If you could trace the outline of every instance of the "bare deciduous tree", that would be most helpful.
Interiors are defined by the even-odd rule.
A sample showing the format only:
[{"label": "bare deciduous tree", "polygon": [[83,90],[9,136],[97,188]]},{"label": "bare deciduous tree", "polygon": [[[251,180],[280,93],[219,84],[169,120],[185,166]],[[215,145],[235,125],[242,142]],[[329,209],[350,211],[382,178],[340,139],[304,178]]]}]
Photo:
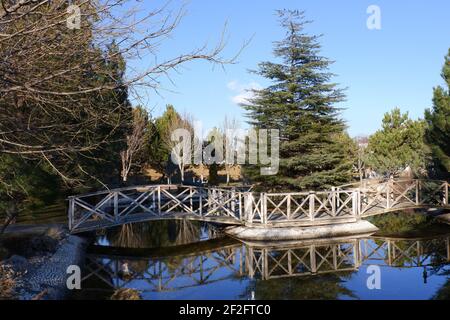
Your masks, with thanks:
[{"label": "bare deciduous tree", "polygon": [[[185,53],[176,53],[171,57],[160,57],[157,52],[178,26],[185,12],[183,6],[175,11],[168,4],[152,9],[135,0],[1,0],[0,11],[0,153],[18,155],[32,159],[46,162],[68,183],[80,182],[72,175],[74,164],[81,171],[86,172],[76,159],[96,159],[96,150],[118,139],[116,133],[121,130],[127,116],[122,110],[122,94],[127,91],[139,98],[138,92],[147,89],[158,90],[162,79],[182,64],[195,60],[204,60],[221,65],[234,62],[235,58],[225,59],[221,56],[225,45],[223,34],[214,47],[206,45]],[[80,16],[74,16],[78,12],[69,10],[69,4],[79,7]],[[122,74],[125,62],[129,64],[127,72]],[[137,61],[140,69],[130,67]],[[100,103],[116,99],[117,103]],[[115,44],[115,50],[109,50],[111,43]]]},{"label": "bare deciduous tree", "polygon": [[224,121],[223,121],[221,130],[223,134],[223,139],[225,151],[224,167],[226,172],[226,180],[227,186],[230,182],[230,177],[232,168],[235,164],[235,160],[237,152],[237,147],[236,138],[237,132],[240,126],[238,121],[234,118],[225,117]]},{"label": "bare deciduous tree", "polygon": [[120,153],[122,166],[121,175],[123,182],[126,182],[131,169],[134,163],[135,157],[138,152],[142,150],[147,141],[146,138],[146,134],[150,134],[146,131],[148,128],[148,114],[144,109],[140,108],[133,108],[133,117],[132,130],[131,134],[127,136],[127,148]]},{"label": "bare deciduous tree", "polygon": [[[168,150],[171,150],[171,157],[174,161],[178,167],[180,174],[181,182],[184,182],[186,166],[192,163],[192,145],[192,138],[194,135],[194,130],[192,116],[186,113],[181,116],[177,116],[170,120],[167,128],[168,128],[163,138],[163,142],[166,146]],[[183,139],[187,137],[182,137],[182,141],[175,139],[173,135],[175,132],[175,130],[185,130],[185,132],[189,133],[189,141]]]}]

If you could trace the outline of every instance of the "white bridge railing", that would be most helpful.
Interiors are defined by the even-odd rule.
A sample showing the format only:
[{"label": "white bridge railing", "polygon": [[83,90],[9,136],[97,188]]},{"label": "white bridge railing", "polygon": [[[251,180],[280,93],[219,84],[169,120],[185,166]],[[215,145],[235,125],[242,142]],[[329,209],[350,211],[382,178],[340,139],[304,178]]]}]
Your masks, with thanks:
[{"label": "white bridge railing", "polygon": [[228,222],[241,221],[242,216],[240,212],[243,193],[232,190],[213,188],[204,188],[189,186],[163,185],[151,185],[116,189],[77,196],[69,197],[69,227],[71,231],[77,230],[96,229],[100,227],[156,219],[162,219],[182,217],[207,221]]},{"label": "white bridge railing", "polygon": [[260,193],[233,189],[196,187],[192,186],[158,185],[123,188],[69,197],[69,227],[72,232],[79,232],[127,223],[159,219],[173,219],[180,218],[230,224],[236,224],[274,226],[308,226],[351,222],[361,218],[386,212],[410,208],[449,207],[449,183],[445,181],[423,180],[389,180],[382,182],[368,181],[362,184],[355,184],[338,187],[329,191],[289,193]]},{"label": "white bridge railing", "polygon": [[368,180],[360,184],[347,185],[337,188],[347,190],[351,189],[358,190],[359,197],[359,214],[363,217],[380,214],[381,213],[410,208],[448,207],[449,207],[449,183],[446,181],[432,180],[407,179],[397,180],[391,179],[386,181],[372,181]]}]

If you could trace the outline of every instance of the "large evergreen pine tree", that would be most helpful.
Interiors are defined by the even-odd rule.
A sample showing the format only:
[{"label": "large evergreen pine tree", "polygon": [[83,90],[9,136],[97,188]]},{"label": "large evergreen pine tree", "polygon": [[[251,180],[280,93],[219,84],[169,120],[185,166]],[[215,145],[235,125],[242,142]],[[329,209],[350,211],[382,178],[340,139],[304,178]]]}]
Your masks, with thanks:
[{"label": "large evergreen pine tree", "polygon": [[319,55],[320,46],[317,36],[310,36],[304,32],[304,26],[310,22],[305,20],[303,12],[286,10],[279,10],[280,25],[286,30],[285,39],[274,43],[274,55],[280,62],[262,62],[255,73],[270,80],[274,83],[263,90],[253,90],[254,96],[244,107],[248,112],[249,123],[256,128],[279,129],[281,138],[280,149],[280,169],[278,174],[273,176],[260,176],[255,167],[247,168],[246,172],[250,179],[270,188],[298,190],[326,188],[349,180],[351,173],[351,160],[343,143],[346,139],[345,124],[339,117],[340,110],[335,104],[344,100],[344,93],[331,80],[333,74],[328,71],[331,61]]},{"label": "large evergreen pine tree", "polygon": [[425,122],[422,120],[414,120],[410,119],[408,113],[402,113],[399,108],[395,108],[390,112],[384,114],[381,129],[370,136],[367,151],[366,164],[371,167],[374,171],[387,177],[400,175],[408,166],[415,175],[420,177],[426,170],[429,164],[429,147],[426,145],[424,137],[425,133]]},{"label": "large evergreen pine tree", "polygon": [[448,54],[445,58],[445,63],[442,72],[442,77],[446,83],[447,88],[439,86],[434,89],[433,102],[433,108],[425,111],[425,118],[428,124],[427,135],[426,134],[427,142],[430,144],[435,162],[436,172],[441,177],[449,176],[450,168],[450,49]]}]

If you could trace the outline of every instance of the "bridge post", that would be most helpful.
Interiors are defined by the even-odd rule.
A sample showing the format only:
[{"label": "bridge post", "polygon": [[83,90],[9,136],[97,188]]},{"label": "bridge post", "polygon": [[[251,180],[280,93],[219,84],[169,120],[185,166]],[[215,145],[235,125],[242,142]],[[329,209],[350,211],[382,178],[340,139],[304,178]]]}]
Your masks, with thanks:
[{"label": "bridge post", "polygon": [[253,279],[254,276],[254,272],[255,268],[253,267],[256,260],[257,262],[258,260],[254,258],[254,254],[253,249],[252,247],[247,247],[245,251],[246,253],[245,257],[247,269],[249,276],[250,279]]},{"label": "bridge post", "polygon": [[161,212],[161,185],[158,185],[157,188],[157,203],[156,207],[158,211],[157,211],[160,216]]},{"label": "bridge post", "polygon": [[244,265],[243,252],[244,248],[242,246],[236,249],[237,253],[238,251],[239,257],[239,275],[242,276],[244,275]]},{"label": "bridge post", "polygon": [[423,254],[423,246],[422,241],[418,240],[420,241],[417,241],[416,246],[417,244],[417,265],[420,266],[422,265],[421,257]]},{"label": "bridge post", "polygon": [[292,255],[292,252],[289,248],[287,252],[288,256],[288,275],[292,275],[293,273]]},{"label": "bridge post", "polygon": [[309,193],[309,211],[310,221],[314,221],[315,207],[315,192],[311,191]]},{"label": "bridge post", "polygon": [[420,194],[419,196],[420,188],[420,180],[416,180],[415,183],[416,184],[415,189],[416,187],[415,192],[416,192],[415,197],[416,198],[415,201],[416,203],[414,204],[419,205],[420,203]]},{"label": "bridge post", "polygon": [[287,201],[286,199],[287,204],[287,208],[286,212],[287,218],[289,221],[291,217],[291,196],[289,193],[287,196]]},{"label": "bridge post", "polygon": [[358,218],[360,215],[360,204],[359,197],[360,199],[359,193],[360,195],[360,189],[358,188],[353,191],[352,192],[352,215],[356,218]]},{"label": "bridge post", "polygon": [[238,204],[239,218],[241,221],[244,221],[245,217],[243,215],[242,200],[243,202],[242,196],[242,192],[238,192],[238,202],[239,200]]},{"label": "bridge post", "polygon": [[211,189],[208,188],[207,191],[207,211],[209,211],[211,207],[211,203],[212,193]]},{"label": "bridge post", "polygon": [[[392,266],[392,260],[393,262],[392,254],[396,255],[395,254],[395,248],[392,248],[391,243],[391,241],[389,240],[387,240],[387,244],[388,258],[388,266]],[[393,251],[392,249],[394,249],[394,253]]]},{"label": "bridge post", "polygon": [[152,205],[151,203],[152,209],[156,211],[157,206],[156,203],[156,189],[154,188],[152,188]]},{"label": "bridge post", "polygon": [[356,270],[357,268],[358,270],[362,263],[361,258],[361,250],[360,241],[359,239],[355,239],[353,242],[354,247],[353,249],[353,253],[354,263]]},{"label": "bridge post", "polygon": [[310,245],[309,249],[310,253],[310,264],[311,272],[312,274],[316,274],[317,272],[316,253],[316,250],[315,245]]},{"label": "bridge post", "polygon": [[266,193],[262,193],[260,194],[261,206],[260,208],[261,212],[261,222],[264,224],[268,223],[267,222],[267,195]]},{"label": "bridge post", "polygon": [[75,200],[74,198],[70,198],[69,201],[69,212],[68,216],[69,224],[69,230],[71,231],[73,227],[74,223],[75,204]]},{"label": "bridge post", "polygon": [[233,188],[231,192],[231,210],[236,216],[236,212],[235,201],[236,196],[234,188]]},{"label": "bridge post", "polygon": [[333,245],[331,249],[332,250],[333,266],[333,270],[336,271],[338,270],[338,257],[337,255],[339,254],[337,249],[336,245]]},{"label": "bridge post", "polygon": [[390,193],[391,187],[391,183],[392,179],[388,179],[390,180],[386,183],[386,208],[389,209],[390,209],[390,197],[391,191]]},{"label": "bridge post", "polygon": [[189,198],[190,202],[189,200],[190,208],[191,212],[194,212],[193,203],[193,196],[194,192],[193,191],[193,187],[190,186],[189,189]]},{"label": "bridge post", "polygon": [[120,217],[119,216],[119,209],[118,196],[118,192],[114,192],[114,210],[114,220],[115,222],[119,222]]},{"label": "bridge post", "polygon": [[250,223],[253,223],[253,202],[252,197],[253,197],[251,192],[245,192],[244,195],[244,212],[245,220]]},{"label": "bridge post", "polygon": [[444,189],[445,187],[444,196],[444,205],[449,205],[449,184],[446,180],[445,184]]},{"label": "bridge post", "polygon": [[198,189],[198,194],[199,206],[199,210],[198,208],[200,216],[204,215],[203,214],[203,193],[204,189],[203,188],[199,188],[201,189]]},{"label": "bridge post", "polygon": [[336,214],[336,209],[339,205],[335,202],[337,202],[336,191],[336,187],[332,187],[332,204],[331,202],[332,216],[334,216],[335,218]]},{"label": "bridge post", "polygon": [[262,280],[268,280],[270,275],[269,273],[269,269],[268,265],[269,259],[268,250],[267,248],[263,248],[261,254],[263,255],[262,264]]}]

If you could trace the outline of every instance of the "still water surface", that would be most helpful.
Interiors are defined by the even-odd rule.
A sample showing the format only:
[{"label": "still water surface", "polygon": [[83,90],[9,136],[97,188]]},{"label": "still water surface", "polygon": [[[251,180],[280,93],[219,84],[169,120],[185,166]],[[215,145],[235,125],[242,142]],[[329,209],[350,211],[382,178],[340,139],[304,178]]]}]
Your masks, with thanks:
[{"label": "still water surface", "polygon": [[[450,226],[421,221],[412,223],[410,217],[405,221],[394,215],[378,222],[382,226],[390,225],[374,236],[348,239],[275,243],[257,243],[243,242],[223,236],[220,230],[206,224],[177,221],[156,222],[127,225],[98,233],[89,251],[83,273],[82,289],[77,298],[108,299],[117,288],[131,288],[141,291],[141,298],[154,300],[159,299],[450,299]],[[372,272],[368,274],[368,270],[380,270],[380,289],[369,289],[367,283]]]}]

